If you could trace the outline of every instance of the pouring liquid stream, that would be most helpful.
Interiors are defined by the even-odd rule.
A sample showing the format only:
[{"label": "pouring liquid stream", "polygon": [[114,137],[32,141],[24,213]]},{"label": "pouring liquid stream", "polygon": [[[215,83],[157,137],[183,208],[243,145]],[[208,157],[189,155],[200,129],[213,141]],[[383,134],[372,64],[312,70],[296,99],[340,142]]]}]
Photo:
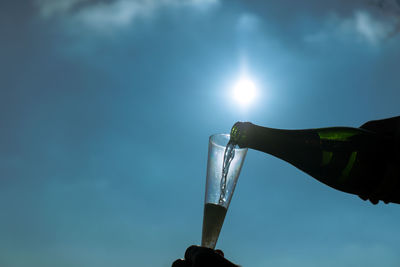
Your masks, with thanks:
[{"label": "pouring liquid stream", "polygon": [[229,141],[225,149],[223,162],[222,175],[220,185],[220,192],[219,205],[223,205],[226,201],[226,188],[227,176],[229,171],[229,167],[235,155],[235,144],[231,141]]}]

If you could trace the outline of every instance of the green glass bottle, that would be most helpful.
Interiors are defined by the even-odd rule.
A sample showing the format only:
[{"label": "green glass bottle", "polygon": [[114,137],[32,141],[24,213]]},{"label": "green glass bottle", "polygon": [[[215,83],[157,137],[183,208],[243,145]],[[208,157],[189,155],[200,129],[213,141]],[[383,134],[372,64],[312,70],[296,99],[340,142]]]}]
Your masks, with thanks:
[{"label": "green glass bottle", "polygon": [[381,200],[387,203],[391,202],[400,204],[400,177],[399,144],[400,116],[385,120],[368,122],[359,128],[339,127],[299,130],[283,130],[258,126],[248,122],[237,122],[231,129],[231,141],[242,148],[246,147],[267,153],[286,161],[325,184],[338,190],[360,196],[364,200],[368,199],[375,205]]}]

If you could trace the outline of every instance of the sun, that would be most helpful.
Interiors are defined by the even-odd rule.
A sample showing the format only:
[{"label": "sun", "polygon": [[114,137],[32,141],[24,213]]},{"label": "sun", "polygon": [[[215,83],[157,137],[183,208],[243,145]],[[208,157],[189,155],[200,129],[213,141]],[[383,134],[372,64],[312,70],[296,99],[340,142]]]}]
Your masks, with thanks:
[{"label": "sun", "polygon": [[240,78],[236,83],[233,88],[233,97],[234,99],[240,106],[245,107],[249,106],[252,102],[253,103],[256,97],[257,93],[256,85],[255,84],[251,79],[247,78]]}]

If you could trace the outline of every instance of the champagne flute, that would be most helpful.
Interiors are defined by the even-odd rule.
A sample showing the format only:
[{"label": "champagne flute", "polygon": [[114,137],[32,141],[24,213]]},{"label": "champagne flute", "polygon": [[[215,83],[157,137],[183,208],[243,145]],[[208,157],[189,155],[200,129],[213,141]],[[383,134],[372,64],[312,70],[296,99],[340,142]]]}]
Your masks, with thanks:
[{"label": "champagne flute", "polygon": [[[202,240],[201,245],[212,249],[215,248],[233,193],[247,152],[247,148],[236,148],[231,144],[232,153],[228,153],[229,146],[230,134],[216,134],[209,137],[209,141],[206,184],[202,236]],[[224,159],[225,153],[228,158]],[[225,166],[225,173],[223,170]]]}]

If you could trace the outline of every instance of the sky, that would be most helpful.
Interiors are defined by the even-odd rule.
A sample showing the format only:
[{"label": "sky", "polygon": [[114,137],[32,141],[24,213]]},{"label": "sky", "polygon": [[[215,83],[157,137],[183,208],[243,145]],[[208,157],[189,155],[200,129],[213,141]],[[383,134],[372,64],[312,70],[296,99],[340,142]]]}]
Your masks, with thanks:
[{"label": "sky", "polygon": [[[400,2],[395,0],[262,1],[216,0],[49,0],[9,1],[2,1],[0,15],[0,266],[9,267],[87,267],[170,266],[192,243],[200,245],[207,159],[208,137],[215,133],[227,133],[236,121],[248,121],[273,128],[296,129],[336,126],[358,127],[367,121],[399,115]],[[400,208],[397,204],[373,204],[325,186],[287,163],[264,153],[249,150],[217,246],[224,251],[227,258],[244,266],[308,266],[400,266],[400,256],[398,252]],[[245,75],[257,88],[255,100],[244,107],[232,97],[235,84]]]}]

